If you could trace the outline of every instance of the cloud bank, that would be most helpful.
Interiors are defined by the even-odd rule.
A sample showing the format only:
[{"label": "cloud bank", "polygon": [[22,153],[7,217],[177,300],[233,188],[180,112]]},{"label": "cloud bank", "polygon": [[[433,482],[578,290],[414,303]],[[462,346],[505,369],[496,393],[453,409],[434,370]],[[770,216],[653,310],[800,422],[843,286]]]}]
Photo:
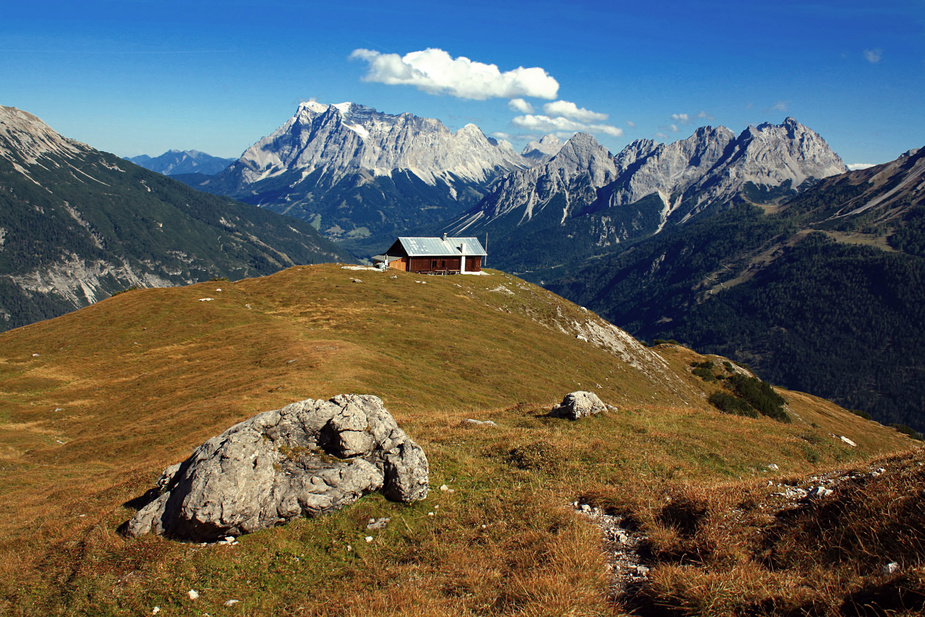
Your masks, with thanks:
[{"label": "cloud bank", "polygon": [[386,54],[366,49],[355,49],[349,58],[367,61],[369,69],[363,80],[391,85],[410,85],[430,94],[446,94],[460,98],[482,100],[493,98],[515,99],[526,96],[544,99],[556,99],[559,83],[543,69],[538,67],[528,68],[520,67],[511,71],[501,72],[496,65],[476,62],[462,56],[455,58],[443,50],[431,48],[421,51],[416,51],[400,56],[396,54]]},{"label": "cloud bank", "polygon": [[591,124],[560,116],[556,117],[541,115],[526,114],[512,119],[512,125],[532,132],[549,133],[572,133],[577,132],[600,133],[618,137],[623,135],[623,130],[615,126],[604,124]]}]

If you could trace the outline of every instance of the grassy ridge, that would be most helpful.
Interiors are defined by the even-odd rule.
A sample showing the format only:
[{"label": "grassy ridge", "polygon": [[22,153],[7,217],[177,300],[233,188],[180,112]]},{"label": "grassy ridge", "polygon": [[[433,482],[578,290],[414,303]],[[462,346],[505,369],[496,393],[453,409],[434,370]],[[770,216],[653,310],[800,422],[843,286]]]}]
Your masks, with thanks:
[{"label": "grassy ridge", "polygon": [[[260,279],[128,292],[68,315],[0,335],[0,464],[6,480],[0,488],[0,613],[149,615],[156,605],[166,614],[252,615],[479,614],[606,614],[612,612],[598,534],[567,505],[584,495],[651,494],[689,483],[764,483],[771,462],[784,474],[796,474],[910,448],[907,437],[805,394],[783,392],[793,423],[721,415],[706,400],[719,387],[692,374],[690,366],[704,357],[670,344],[651,351],[630,345],[618,356],[577,337],[580,325],[599,321],[594,315],[542,289],[506,275],[443,278],[306,265]],[[242,419],[302,398],[323,398],[343,392],[378,394],[408,433],[425,448],[431,463],[433,492],[427,500],[407,507],[371,495],[337,514],[246,536],[237,547],[188,545],[155,538],[125,541],[115,531],[134,511],[123,504],[143,494],[167,465],[185,458],[196,445]],[[574,389],[591,389],[619,409],[577,424],[545,417],[549,408]],[[385,531],[366,532],[366,520],[384,515],[393,519]],[[492,419],[496,427],[465,425],[465,418]],[[187,590],[196,589],[202,597],[189,601]],[[859,445],[851,447],[837,437],[843,434]]]}]

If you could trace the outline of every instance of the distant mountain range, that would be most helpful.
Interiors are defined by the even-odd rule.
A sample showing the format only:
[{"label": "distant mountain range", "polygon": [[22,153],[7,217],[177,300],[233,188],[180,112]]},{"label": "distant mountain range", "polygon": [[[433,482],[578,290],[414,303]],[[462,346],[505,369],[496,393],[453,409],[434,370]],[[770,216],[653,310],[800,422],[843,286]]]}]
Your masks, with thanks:
[{"label": "distant mountain range", "polygon": [[290,265],[326,261],[347,261],[351,257],[319,235],[311,225],[221,197],[200,193],[181,183],[59,135],[35,116],[14,108],[0,106],[0,331],[54,316],[94,302],[126,288],[180,285],[222,276],[233,279],[268,274]]},{"label": "distant mountain range", "polygon": [[183,151],[172,149],[156,157],[145,155],[126,158],[130,161],[142,167],[165,175],[194,174],[213,175],[219,173],[236,160],[232,158],[220,158],[195,150],[189,150]]},{"label": "distant mountain range", "polygon": [[498,256],[493,265],[538,280],[544,268],[557,268],[569,262],[620,249],[621,244],[630,243],[707,214],[745,202],[775,204],[802,192],[823,178],[846,172],[847,167],[818,134],[789,117],[780,125],[764,124],[746,129],[737,137],[726,128],[701,127],[689,138],[669,144],[657,144],[650,140],[635,140],[614,157],[588,134],[577,134],[545,163],[507,175],[474,207],[443,228],[450,233],[476,235],[491,233]]},{"label": "distant mountain range", "polygon": [[788,202],[764,209],[744,205],[671,228],[621,251],[587,261],[545,282],[548,288],[590,308],[641,338],[675,340],[705,353],[721,353],[752,366],[767,381],[827,397],[847,407],[863,410],[885,423],[900,423],[925,431],[925,221],[925,151],[910,151],[891,163],[826,178]]},{"label": "distant mountain range", "polygon": [[339,241],[356,253],[370,255],[386,247],[395,236],[417,227],[436,224],[455,216],[478,202],[493,182],[506,173],[529,167],[529,163],[506,142],[488,138],[472,123],[453,133],[437,120],[417,117],[410,114],[390,115],[353,103],[331,105],[309,102],[301,104],[295,115],[272,134],[258,141],[228,168],[213,177],[181,176],[182,180],[199,189],[228,196],[274,211],[308,220],[328,238]]}]

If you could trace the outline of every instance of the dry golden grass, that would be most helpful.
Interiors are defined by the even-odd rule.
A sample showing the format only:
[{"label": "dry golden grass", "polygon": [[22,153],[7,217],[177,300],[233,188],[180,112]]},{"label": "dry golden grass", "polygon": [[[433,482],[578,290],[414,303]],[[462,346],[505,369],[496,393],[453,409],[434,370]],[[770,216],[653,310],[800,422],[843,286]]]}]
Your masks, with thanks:
[{"label": "dry golden grass", "polygon": [[[336,266],[296,267],[268,278],[126,293],[67,316],[0,335],[0,601],[0,613],[16,615],[84,614],[139,615],[160,607],[164,614],[256,615],[611,615],[598,532],[567,505],[584,494],[636,513],[670,552],[703,550],[697,535],[682,537],[655,514],[664,495],[686,494],[692,503],[707,503],[711,513],[725,511],[732,496],[765,479],[859,461],[912,447],[907,437],[807,395],[784,393],[795,416],[793,424],[724,416],[705,403],[714,386],[692,375],[689,366],[702,357],[672,345],[656,350],[668,368],[641,370],[561,329],[591,315],[543,290],[506,275],[444,278],[343,270]],[[372,495],[337,514],[247,536],[235,547],[189,545],[156,538],[125,540],[115,531],[134,511],[123,504],[143,494],[166,466],[186,457],[202,441],[259,412],[305,398],[325,398],[342,392],[375,393],[429,456],[434,488],[446,483],[454,492],[435,490],[426,501],[406,507]],[[569,390],[592,389],[619,410],[574,424],[545,414]],[[665,583],[666,597],[679,593],[692,602],[714,601],[706,590],[725,583],[715,578]],[[393,522],[367,545],[365,523],[371,517],[390,516]],[[749,553],[707,542],[724,563],[746,561]],[[653,580],[678,581],[687,564],[666,563]],[[465,425],[466,417],[495,421],[496,427]],[[202,594],[194,603],[185,596],[191,587]],[[853,449],[837,438],[843,434],[859,444]]]}]

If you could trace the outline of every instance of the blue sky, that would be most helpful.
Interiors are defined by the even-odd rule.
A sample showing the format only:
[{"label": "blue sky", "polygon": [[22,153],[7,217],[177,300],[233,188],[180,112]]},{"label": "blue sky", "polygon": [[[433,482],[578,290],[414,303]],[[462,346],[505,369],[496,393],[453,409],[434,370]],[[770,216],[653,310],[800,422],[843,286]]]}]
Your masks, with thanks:
[{"label": "blue sky", "polygon": [[847,163],[881,163],[925,144],[925,0],[734,2],[730,1],[590,2],[468,0],[464,3],[266,0],[262,1],[130,0],[69,2],[0,0],[0,104],[32,112],[61,133],[117,155],[159,154],[170,148],[199,150],[232,158],[291,118],[301,101],[313,99],[323,103],[358,102],[386,112],[438,118],[453,131],[472,121],[488,135],[505,136],[520,150],[526,140],[550,132],[589,131],[614,153],[639,137],[668,142],[688,137],[698,125],[723,125],[738,133],[748,125],[794,118],[820,133]]}]

